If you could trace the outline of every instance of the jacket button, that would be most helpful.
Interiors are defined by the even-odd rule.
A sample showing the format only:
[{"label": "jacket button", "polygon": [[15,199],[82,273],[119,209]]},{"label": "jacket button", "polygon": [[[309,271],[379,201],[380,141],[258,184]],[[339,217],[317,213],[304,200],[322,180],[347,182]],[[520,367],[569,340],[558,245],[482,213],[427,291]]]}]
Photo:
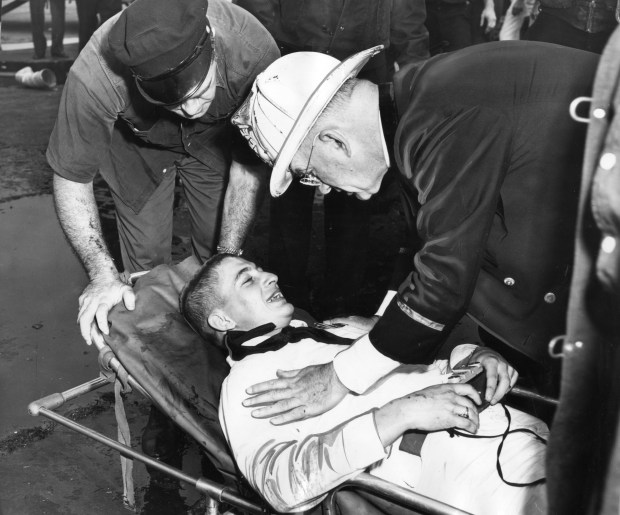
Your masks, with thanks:
[{"label": "jacket button", "polygon": [[512,286],[516,283],[515,282],[514,278],[508,277],[506,277],[503,282],[505,282],[503,283],[508,286]]},{"label": "jacket button", "polygon": [[606,111],[602,108],[595,108],[592,113],[594,117],[598,119],[602,119],[605,118],[606,114]]},{"label": "jacket button", "polygon": [[615,166],[616,162],[616,158],[615,154],[611,153],[604,153],[599,162],[600,167],[605,170],[610,170]]},{"label": "jacket button", "polygon": [[549,304],[551,304],[555,302],[556,301],[556,297],[554,293],[550,292],[544,295],[544,301]]},{"label": "jacket button", "polygon": [[602,241],[601,246],[601,248],[604,252],[609,254],[613,252],[616,246],[616,240],[614,237],[610,236],[606,236]]},{"label": "jacket button", "polygon": [[339,29],[340,31],[344,31],[344,26],[340,26]]}]

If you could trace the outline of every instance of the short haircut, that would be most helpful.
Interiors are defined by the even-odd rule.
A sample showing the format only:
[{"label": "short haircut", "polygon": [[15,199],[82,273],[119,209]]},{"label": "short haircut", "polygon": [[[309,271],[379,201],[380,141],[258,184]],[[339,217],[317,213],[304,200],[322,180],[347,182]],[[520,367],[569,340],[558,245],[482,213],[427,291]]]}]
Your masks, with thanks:
[{"label": "short haircut", "polygon": [[215,255],[208,259],[196,274],[190,280],[181,292],[179,299],[179,309],[190,326],[201,336],[205,339],[209,339],[212,334],[208,325],[208,317],[217,307],[222,305],[223,299],[219,287],[219,277],[218,270],[224,260],[236,256],[224,253]]},{"label": "short haircut", "polygon": [[355,78],[350,78],[344,82],[340,88],[332,98],[327,105],[317,120],[317,125],[321,120],[322,118],[331,116],[331,113],[335,111],[338,112],[343,107],[347,105],[355,89],[359,83],[359,79]]}]

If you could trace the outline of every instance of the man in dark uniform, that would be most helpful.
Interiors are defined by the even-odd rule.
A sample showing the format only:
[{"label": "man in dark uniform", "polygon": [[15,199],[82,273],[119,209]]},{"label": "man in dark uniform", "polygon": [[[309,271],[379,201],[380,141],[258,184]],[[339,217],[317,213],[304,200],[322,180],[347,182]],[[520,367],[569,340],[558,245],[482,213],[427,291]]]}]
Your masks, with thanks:
[{"label": "man in dark uniform", "polygon": [[[267,417],[280,413],[272,422],[280,423],[320,413],[336,404],[347,391],[363,392],[400,363],[429,363],[465,312],[481,326],[535,364],[545,365],[548,338],[563,332],[585,130],[568,115],[572,99],[590,93],[598,57],[585,52],[538,43],[506,42],[478,46],[437,57],[403,72],[395,94],[399,120],[395,141],[396,163],[401,173],[405,212],[416,239],[408,275],[371,331],[330,363],[279,374],[278,378],[250,389],[255,396],[245,404],[273,403],[254,411],[254,416]],[[292,121],[283,129],[285,137],[279,140],[260,113],[242,109],[234,121],[265,160],[272,162],[271,194],[281,194],[294,174],[316,177],[325,191],[333,187],[367,198],[376,192],[388,165],[382,154],[383,137],[379,128],[379,88],[353,78],[356,72],[345,61],[337,67],[326,64],[323,74],[315,80],[295,111],[287,104]],[[495,403],[510,386],[510,374],[499,360],[487,360],[488,385],[486,399]],[[288,67],[295,75],[303,64],[279,65],[284,56],[256,80],[261,93],[269,95],[260,85],[276,68],[281,91],[297,87],[286,75]]]},{"label": "man in dark uniform", "polygon": [[108,334],[107,312],[122,301],[131,310],[136,299],[130,286],[123,281],[103,239],[93,191],[93,179],[99,172],[108,184],[114,200],[124,268],[128,272],[146,270],[171,261],[172,213],[176,175],[181,177],[190,216],[192,251],[201,261],[211,256],[218,245],[228,252],[239,253],[259,205],[257,200],[266,169],[230,124],[230,116],[246,97],[257,75],[280,55],[270,34],[246,11],[224,0],[139,0],[103,24],[84,48],[70,70],[63,92],[57,119],[46,154],[54,173],[54,196],[61,225],[89,275],[90,282],[81,297],[78,319],[84,340],[91,342],[91,322],[95,320],[101,332]]}]

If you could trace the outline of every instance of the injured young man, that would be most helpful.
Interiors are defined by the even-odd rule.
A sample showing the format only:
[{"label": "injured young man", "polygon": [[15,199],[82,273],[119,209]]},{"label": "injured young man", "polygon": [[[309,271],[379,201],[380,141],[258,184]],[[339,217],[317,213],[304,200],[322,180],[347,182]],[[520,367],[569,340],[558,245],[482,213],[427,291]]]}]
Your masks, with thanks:
[{"label": "injured young man", "polygon": [[527,414],[499,403],[477,412],[482,399],[470,384],[453,383],[452,368],[467,361],[477,346],[468,344],[455,347],[449,360],[437,360],[430,364],[401,366],[361,395],[349,394],[331,410],[322,415],[289,424],[275,425],[266,419],[252,417],[252,409],[242,406],[250,386],[274,377],[277,370],[292,370],[330,361],[353,341],[346,337],[347,326],[328,331],[294,319],[294,308],[283,296],[278,287],[276,276],[239,257],[221,254],[209,259],[181,293],[181,309],[188,322],[201,334],[217,331],[224,334],[231,370],[222,387],[219,412],[221,424],[240,471],[251,485],[279,512],[303,511],[317,505],[331,489],[365,471],[401,486],[476,514],[545,514],[546,510],[544,475],[545,448],[548,429],[545,423]]}]

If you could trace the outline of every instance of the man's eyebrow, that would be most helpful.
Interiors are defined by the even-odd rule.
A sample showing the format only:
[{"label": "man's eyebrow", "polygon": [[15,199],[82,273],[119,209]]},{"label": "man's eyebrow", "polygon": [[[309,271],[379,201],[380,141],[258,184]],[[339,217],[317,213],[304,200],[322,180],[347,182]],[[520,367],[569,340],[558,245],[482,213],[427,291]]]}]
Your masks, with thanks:
[{"label": "man's eyebrow", "polygon": [[241,269],[240,269],[236,275],[235,280],[234,282],[237,283],[237,282],[243,274],[250,271],[251,269],[251,267],[250,266],[246,266]]}]

